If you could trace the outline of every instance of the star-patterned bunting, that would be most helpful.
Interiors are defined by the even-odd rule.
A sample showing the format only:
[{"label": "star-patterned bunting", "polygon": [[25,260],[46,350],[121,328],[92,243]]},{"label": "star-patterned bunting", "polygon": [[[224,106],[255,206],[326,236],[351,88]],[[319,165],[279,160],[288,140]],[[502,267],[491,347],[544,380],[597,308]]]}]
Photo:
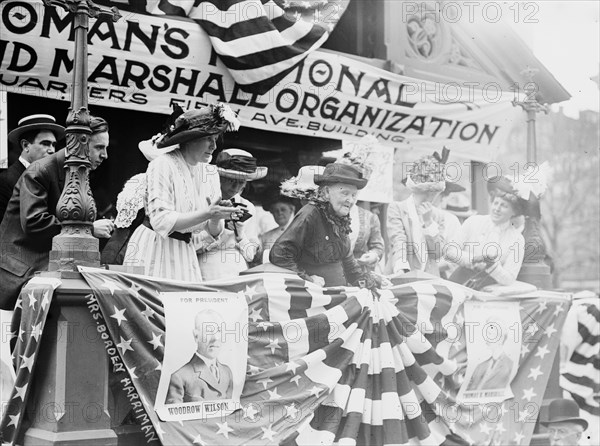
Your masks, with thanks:
[{"label": "star-patterned bunting", "polygon": [[[418,330],[422,321],[437,330],[450,320],[461,328],[465,324],[462,304],[468,297],[463,290],[442,281],[424,286],[403,285],[386,291],[379,301],[366,290],[320,289],[299,279],[276,275],[250,275],[210,288],[243,295],[249,306],[248,339],[248,363],[238,412],[221,419],[178,422],[164,422],[158,419],[153,407],[164,358],[165,323],[161,292],[205,291],[202,284],[184,284],[86,268],[81,271],[100,307],[100,311],[124,367],[123,371],[138,394],[146,418],[163,445],[194,444],[244,444],[250,441],[265,444],[281,443],[296,437],[298,443],[320,444],[360,442],[367,431],[372,439],[385,439],[383,432],[414,432],[413,437],[400,440],[414,444],[490,444],[528,444],[537,413],[522,405],[540,405],[551,365],[558,346],[556,332],[560,331],[568,309],[568,302],[556,299],[530,299],[520,302],[524,338],[521,345],[519,371],[511,386],[515,397],[496,407],[497,420],[487,422],[480,412],[459,410],[454,419],[402,413],[371,411],[372,424],[364,431],[363,412],[382,406],[381,386],[392,388],[385,371],[392,367],[408,386],[401,395],[407,408],[417,385],[412,379],[419,377],[418,389],[437,403],[453,405],[454,358],[466,358],[465,337],[454,334],[442,350],[441,346],[448,334],[442,330],[423,336]],[[11,329],[17,343],[16,359],[18,375],[29,376],[35,373],[36,348],[43,336],[45,316],[37,317],[48,310],[53,291],[43,287],[21,295],[22,324]],[[2,419],[2,425],[9,438],[19,425],[31,386],[18,378],[12,397],[19,405]],[[285,323],[301,326],[301,338],[292,342],[284,335]],[[404,425],[409,418],[416,420],[410,430]],[[416,407],[425,407],[426,403],[415,398]],[[393,407],[403,410],[399,398]],[[384,445],[378,440],[373,440],[373,446]],[[400,437],[393,435],[390,439],[397,442]],[[328,331],[338,326],[336,333]]]}]

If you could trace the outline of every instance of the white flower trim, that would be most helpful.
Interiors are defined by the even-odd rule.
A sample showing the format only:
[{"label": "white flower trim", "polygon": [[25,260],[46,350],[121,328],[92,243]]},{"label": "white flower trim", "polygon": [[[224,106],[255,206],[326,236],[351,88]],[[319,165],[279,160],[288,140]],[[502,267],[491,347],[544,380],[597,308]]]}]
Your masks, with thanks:
[{"label": "white flower trim", "polygon": [[293,177],[282,182],[280,188],[282,195],[292,198],[300,199],[309,200],[317,196],[318,185],[314,185],[300,186],[298,183],[297,177]]},{"label": "white flower trim", "polygon": [[137,215],[139,210],[143,208],[145,199],[147,185],[146,174],[142,173],[134,176],[126,182],[122,191],[118,194],[116,207],[118,212],[115,222],[115,226],[118,228],[126,228],[130,226]]},{"label": "white flower trim", "polygon": [[548,162],[544,162],[536,169],[534,165],[529,164],[522,175],[515,181],[511,181],[519,197],[528,201],[532,193],[539,200],[546,192],[551,170]]},{"label": "white flower trim", "polygon": [[411,178],[409,174],[406,181],[406,187],[412,192],[441,192],[445,190],[445,185],[446,185],[445,181],[433,182],[415,183]]},{"label": "white flower trim", "polygon": [[219,117],[227,121],[228,125],[227,130],[230,131],[236,131],[240,128],[241,123],[237,117],[236,113],[225,103],[218,103],[217,108],[219,112]]}]

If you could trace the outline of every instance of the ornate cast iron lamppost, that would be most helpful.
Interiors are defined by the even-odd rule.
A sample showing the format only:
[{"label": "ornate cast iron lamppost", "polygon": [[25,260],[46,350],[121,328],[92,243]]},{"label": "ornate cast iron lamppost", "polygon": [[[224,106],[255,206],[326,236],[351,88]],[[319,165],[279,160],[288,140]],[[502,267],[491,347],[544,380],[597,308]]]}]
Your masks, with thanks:
[{"label": "ornate cast iron lamppost", "polygon": [[87,83],[88,69],[87,59],[88,51],[87,37],[90,17],[96,18],[102,15],[108,15],[116,22],[121,16],[115,6],[109,9],[99,7],[90,0],[42,0],[46,6],[58,6],[74,14],[75,47],[71,106],[66,121],[66,138],[65,185],[56,209],[58,218],[62,225],[61,233],[54,237],[50,257],[49,271],[64,271],[73,270],[77,265],[99,266],[100,257],[98,240],[92,235],[92,224],[96,217],[96,206],[89,185],[90,163],[89,159],[90,115],[88,109]]},{"label": "ornate cast iron lamppost", "polygon": [[[523,264],[517,280],[531,283],[542,289],[552,289],[552,279],[550,267],[545,263],[546,253],[546,248],[542,238],[540,228],[541,212],[539,199],[531,193],[527,205],[523,235],[525,240],[525,251]],[[525,86],[526,97],[523,101],[513,100],[513,105],[521,107],[527,114],[527,163],[537,163],[536,118],[536,114],[540,112],[548,113],[548,106],[537,101],[536,96],[537,87],[532,80],[538,70],[529,67],[520,73],[525,75],[529,81]]]},{"label": "ornate cast iron lamppost", "polygon": [[[120,444],[138,444],[143,434],[129,431],[118,425],[119,419],[112,419],[117,414],[109,411],[109,364],[102,338],[89,338],[87,331],[98,323],[92,319],[85,298],[93,292],[84,280],[72,271],[76,265],[99,265],[98,241],[92,235],[92,224],[96,217],[96,207],[89,186],[89,140],[91,132],[87,93],[87,37],[89,18],[107,14],[116,21],[120,16],[116,8],[109,10],[98,7],[90,0],[43,0],[46,7],[60,6],[72,14],[74,26],[75,44],[71,105],[66,121],[66,142],[65,185],[56,210],[58,219],[62,222],[62,231],[53,240],[48,276],[60,276],[61,284],[54,292],[41,342],[37,368],[42,368],[45,373],[37,373],[28,403],[29,426],[23,435],[23,445],[49,445],[76,446],[83,444],[101,444],[109,446]],[[85,407],[98,407],[98,417],[91,423]],[[54,407],[54,417],[30,415],[43,413],[46,407]]]}]

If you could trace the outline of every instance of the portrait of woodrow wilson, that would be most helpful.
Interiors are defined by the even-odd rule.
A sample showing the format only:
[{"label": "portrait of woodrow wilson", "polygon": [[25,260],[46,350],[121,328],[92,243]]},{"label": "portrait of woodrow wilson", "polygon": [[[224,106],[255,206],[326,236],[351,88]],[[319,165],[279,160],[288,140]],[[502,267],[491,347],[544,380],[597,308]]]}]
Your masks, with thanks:
[{"label": "portrait of woodrow wilson", "polygon": [[489,357],[477,365],[467,387],[467,391],[495,389],[500,389],[504,388],[510,383],[510,379],[513,367],[513,360],[506,354],[505,345],[508,338],[508,331],[507,324],[491,316],[486,322],[484,329],[486,331],[484,340],[487,351],[490,353]]},{"label": "portrait of woodrow wilson", "polygon": [[174,373],[171,376],[165,404],[172,404],[214,400],[231,398],[233,389],[233,382],[231,369],[226,365],[220,362],[218,358],[222,344],[222,335],[221,331],[224,326],[224,320],[218,312],[207,308],[197,313],[193,333],[197,346],[197,350],[189,361]]}]

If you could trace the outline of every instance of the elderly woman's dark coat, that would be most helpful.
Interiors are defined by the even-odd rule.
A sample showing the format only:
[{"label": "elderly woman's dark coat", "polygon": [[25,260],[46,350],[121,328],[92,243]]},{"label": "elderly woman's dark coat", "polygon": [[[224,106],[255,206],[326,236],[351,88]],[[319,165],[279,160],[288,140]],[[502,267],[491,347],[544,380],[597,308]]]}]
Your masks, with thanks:
[{"label": "elderly woman's dark coat", "polygon": [[360,265],[356,261],[351,250],[351,244],[347,235],[340,231],[327,216],[323,209],[309,202],[301,209],[284,233],[280,236],[271,249],[269,258],[271,263],[297,272],[303,279],[310,280],[310,275],[316,275],[324,278],[326,286],[345,286],[349,284],[357,284],[359,280],[365,278],[365,273]]}]

